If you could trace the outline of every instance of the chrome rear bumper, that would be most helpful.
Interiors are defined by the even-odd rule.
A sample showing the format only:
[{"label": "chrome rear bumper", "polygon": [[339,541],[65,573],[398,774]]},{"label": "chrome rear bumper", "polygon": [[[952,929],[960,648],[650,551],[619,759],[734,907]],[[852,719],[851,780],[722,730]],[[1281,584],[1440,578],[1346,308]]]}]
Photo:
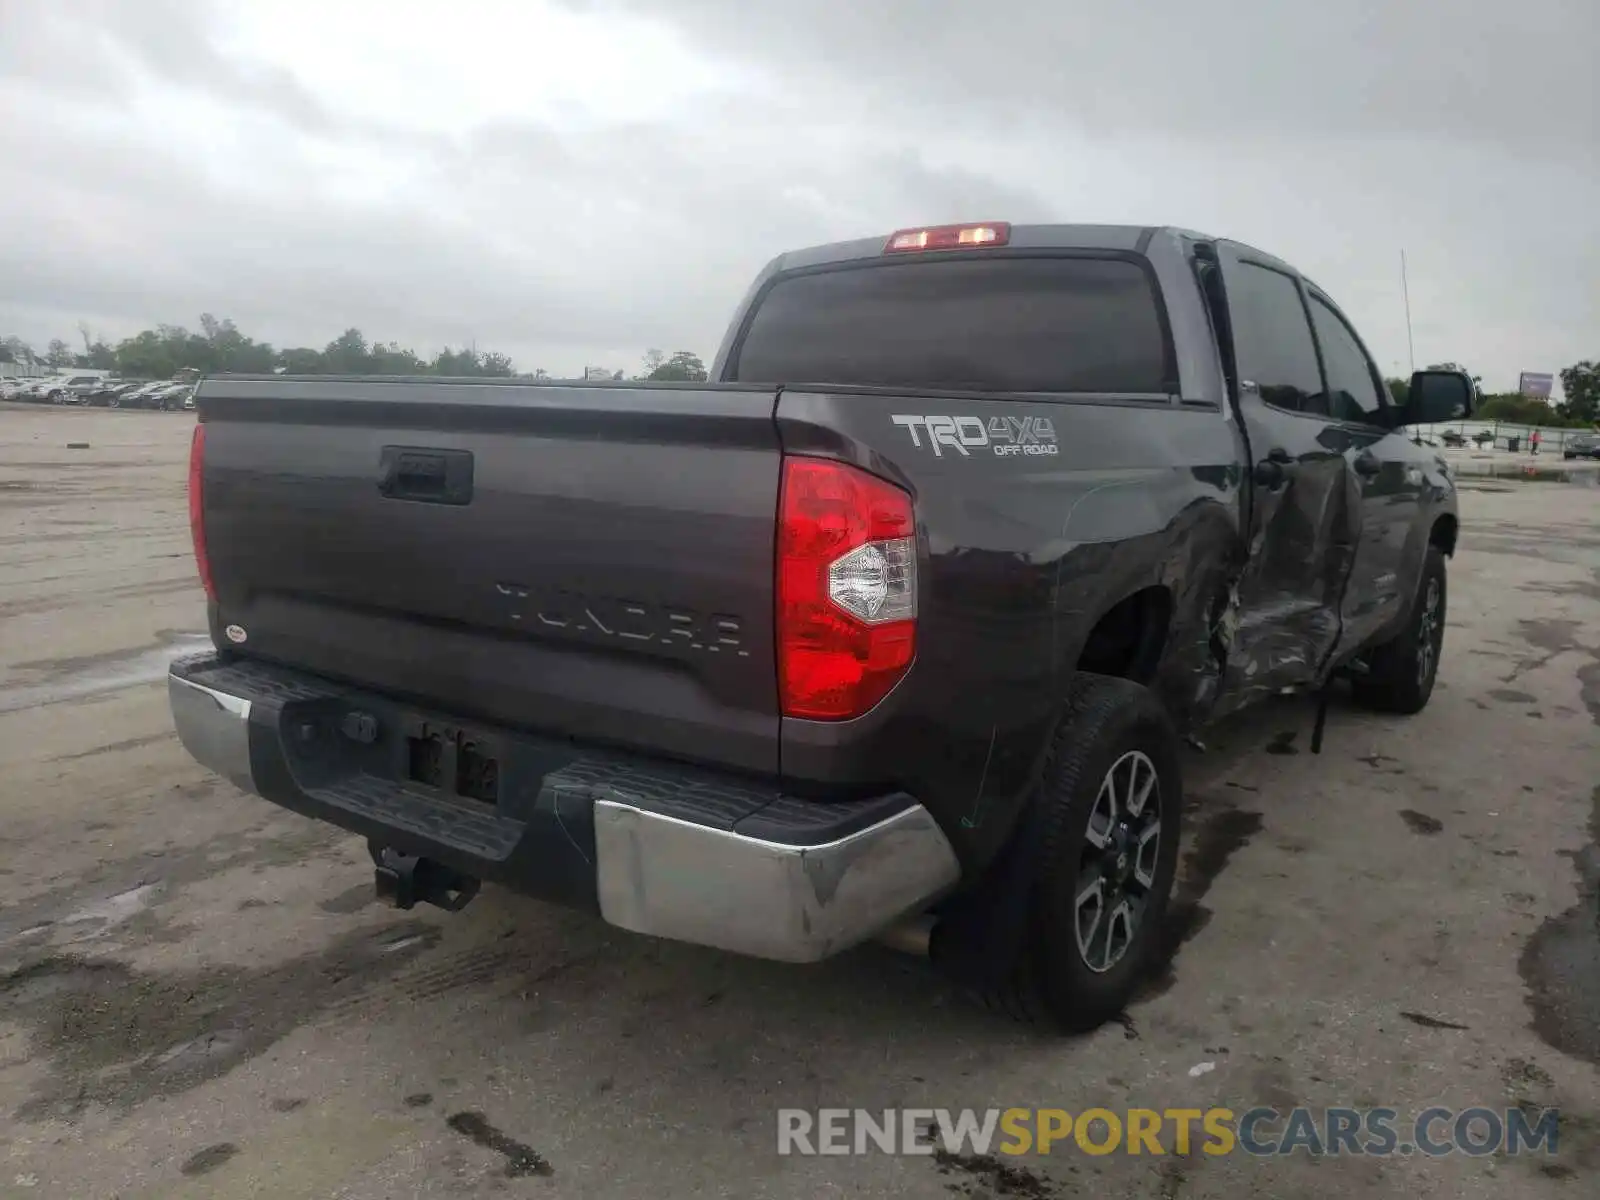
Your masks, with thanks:
[{"label": "chrome rear bumper", "polygon": [[617,801],[601,800],[595,804],[598,891],[601,914],[608,923],[639,933],[685,941],[754,956],[795,962],[820,960],[871,937],[937,898],[957,881],[960,872],[952,849],[930,814],[919,805],[833,843],[799,847],[766,842],[651,813]]},{"label": "chrome rear bumper", "polygon": [[[652,810],[651,798],[628,788],[638,769],[611,779],[550,783],[558,816],[592,821],[593,856],[582,855],[593,875],[592,904],[606,922],[631,931],[779,961],[817,961],[866,940],[925,908],[956,884],[961,870],[950,844],[931,815],[908,796],[899,811],[840,837],[799,845],[767,840]],[[290,781],[279,733],[281,697],[258,698],[190,677],[189,665],[176,663],[169,678],[170,705],[180,741],[197,761],[243,790],[382,841],[385,832],[382,797],[365,787],[359,812],[323,790],[305,791]],[[422,796],[416,788],[393,783],[395,805],[410,814],[392,826],[404,831],[409,853],[428,854],[427,837],[437,836],[437,854],[478,877],[538,896],[541,882],[516,865],[534,858],[520,841],[551,836],[547,828],[517,824]],[[515,849],[488,855],[450,837],[449,823],[457,812],[480,828],[493,821]],[[417,820],[418,805],[429,808],[425,822]],[[276,783],[263,787],[262,771]]]}]

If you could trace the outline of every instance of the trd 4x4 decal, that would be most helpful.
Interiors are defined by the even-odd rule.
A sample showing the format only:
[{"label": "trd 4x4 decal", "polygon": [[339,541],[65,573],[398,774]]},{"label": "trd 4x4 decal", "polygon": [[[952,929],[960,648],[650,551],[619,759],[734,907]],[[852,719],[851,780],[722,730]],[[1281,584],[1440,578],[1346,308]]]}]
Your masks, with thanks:
[{"label": "trd 4x4 decal", "polygon": [[926,442],[936,457],[942,457],[945,447],[969,457],[973,449],[989,448],[997,457],[1055,455],[1059,452],[1053,424],[1049,418],[1033,416],[998,416],[987,419],[974,416],[922,415],[891,415],[892,422],[908,432],[915,447],[922,448]]}]

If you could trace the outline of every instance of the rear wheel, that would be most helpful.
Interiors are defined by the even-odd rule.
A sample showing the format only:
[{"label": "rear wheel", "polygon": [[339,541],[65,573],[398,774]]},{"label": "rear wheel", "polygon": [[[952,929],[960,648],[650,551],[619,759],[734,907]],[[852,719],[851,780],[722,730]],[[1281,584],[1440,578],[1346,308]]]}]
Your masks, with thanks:
[{"label": "rear wheel", "polygon": [[1037,802],[1042,806],[1040,852],[1021,953],[1002,994],[991,997],[1013,1014],[1041,1019],[1066,1032],[1089,1031],[1120,1014],[1149,970],[1163,940],[1162,927],[1175,875],[1182,804],[1179,742],[1167,715],[1152,693],[1124,679],[1080,673],[1069,690],[1067,709],[1047,762]]},{"label": "rear wheel", "polygon": [[1404,630],[1397,637],[1373,649],[1365,656],[1370,670],[1353,680],[1353,693],[1358,702],[1376,710],[1406,715],[1417,713],[1427,705],[1435,684],[1442,651],[1447,605],[1447,573],[1444,552],[1437,546],[1428,546],[1415,603]]}]

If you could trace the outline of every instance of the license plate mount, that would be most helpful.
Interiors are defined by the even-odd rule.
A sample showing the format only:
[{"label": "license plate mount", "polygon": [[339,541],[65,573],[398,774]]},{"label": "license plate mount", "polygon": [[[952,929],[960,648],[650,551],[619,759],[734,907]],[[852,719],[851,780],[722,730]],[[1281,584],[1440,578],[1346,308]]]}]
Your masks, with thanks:
[{"label": "license plate mount", "polygon": [[503,749],[498,738],[480,731],[423,717],[413,717],[404,722],[404,760],[402,768],[406,781],[424,786],[448,796],[491,806],[499,804],[502,773]]}]

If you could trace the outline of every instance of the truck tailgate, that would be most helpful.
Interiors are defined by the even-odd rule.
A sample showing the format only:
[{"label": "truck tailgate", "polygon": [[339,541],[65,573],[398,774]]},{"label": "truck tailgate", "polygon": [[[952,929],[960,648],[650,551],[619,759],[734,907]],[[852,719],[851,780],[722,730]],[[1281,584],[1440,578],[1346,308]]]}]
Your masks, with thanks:
[{"label": "truck tailgate", "polygon": [[774,388],[729,386],[560,387],[491,383],[216,377],[202,384],[204,526],[216,596],[211,623],[219,646],[484,720],[763,773],[777,772],[779,739],[773,628],[774,521],[780,472]]}]

